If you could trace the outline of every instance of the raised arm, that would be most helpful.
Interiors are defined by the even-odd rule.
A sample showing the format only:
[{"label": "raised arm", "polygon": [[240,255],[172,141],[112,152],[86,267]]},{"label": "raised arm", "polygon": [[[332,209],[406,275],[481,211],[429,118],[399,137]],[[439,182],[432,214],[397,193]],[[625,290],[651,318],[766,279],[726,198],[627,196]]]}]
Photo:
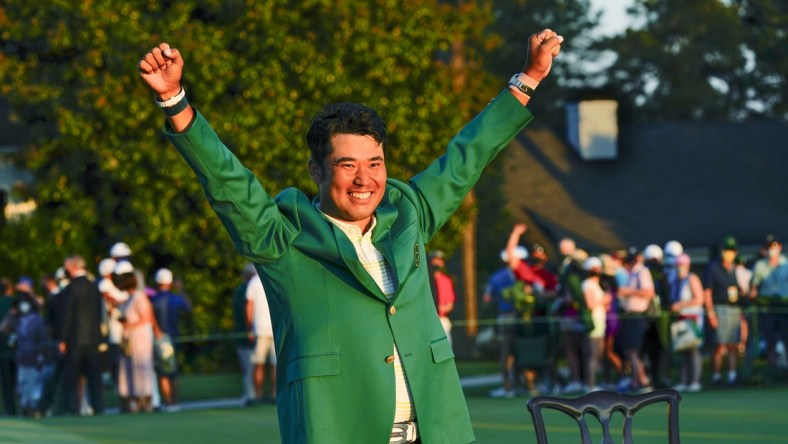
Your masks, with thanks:
[{"label": "raised arm", "polygon": [[515,224],[511,232],[506,246],[507,262],[508,266],[513,270],[517,269],[521,260],[518,256],[516,251],[520,238],[527,230],[527,225],[523,223],[519,224]]},{"label": "raised arm", "polygon": [[138,64],[138,70],[142,78],[155,94],[157,103],[166,112],[171,127],[174,132],[183,132],[189,125],[194,117],[194,111],[185,98],[185,92],[181,85],[181,80],[184,62],[178,50],[170,47],[168,43],[162,43],[152,49],[142,57]]},{"label": "raised arm", "polygon": [[520,103],[526,105],[530,99],[532,94],[539,84],[550,72],[552,65],[552,59],[559,54],[564,38],[548,28],[538,33],[533,34],[529,37],[528,52],[526,62],[523,68],[522,73],[518,76],[513,76],[510,82],[510,90]]},{"label": "raised arm", "polygon": [[[168,43],[161,43],[145,54],[138,63],[138,73],[153,92],[156,103],[168,118],[168,125],[162,130],[196,174],[212,207],[226,228],[237,250],[248,259],[258,263],[277,259],[283,255],[299,232],[294,225],[283,217],[275,201],[266,191],[260,182],[225,145],[200,113],[189,105],[181,84],[184,62],[178,50],[170,47]],[[294,200],[300,196],[296,193],[289,193]]]}]

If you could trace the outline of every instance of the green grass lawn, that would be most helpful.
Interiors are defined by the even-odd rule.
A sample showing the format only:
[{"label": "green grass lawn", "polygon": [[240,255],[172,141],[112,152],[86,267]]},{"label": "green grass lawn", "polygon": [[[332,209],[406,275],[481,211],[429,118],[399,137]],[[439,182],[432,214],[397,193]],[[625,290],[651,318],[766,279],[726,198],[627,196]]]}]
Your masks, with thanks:
[{"label": "green grass lawn", "polygon": [[[107,415],[95,417],[53,417],[40,420],[0,419],[0,443],[49,444],[123,444],[142,443],[181,444],[248,443],[274,444],[279,443],[275,406],[259,405],[248,408],[209,409],[141,415]],[[681,436],[684,443],[758,444],[788,442],[788,386],[706,390],[700,393],[685,395],[680,405]],[[530,443],[535,440],[530,417],[525,406],[527,398],[493,399],[484,396],[486,388],[467,391],[469,409],[478,442],[484,444]],[[182,381],[183,401],[233,397],[241,390],[237,375],[185,376]],[[635,439],[638,444],[665,443],[666,408],[655,404],[635,416]],[[551,444],[578,443],[577,427],[572,420],[558,412],[545,416],[551,433]],[[473,370],[485,370],[484,365],[474,364]]]}]

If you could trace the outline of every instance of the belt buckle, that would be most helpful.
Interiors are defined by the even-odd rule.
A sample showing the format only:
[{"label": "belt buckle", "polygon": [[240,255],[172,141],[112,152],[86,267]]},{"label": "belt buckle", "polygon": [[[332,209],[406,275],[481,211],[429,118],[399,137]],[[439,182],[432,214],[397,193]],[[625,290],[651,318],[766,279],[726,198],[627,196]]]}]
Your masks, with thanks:
[{"label": "belt buckle", "polygon": [[407,422],[403,423],[393,423],[389,444],[401,444],[415,442],[417,438],[417,428],[415,422]]}]

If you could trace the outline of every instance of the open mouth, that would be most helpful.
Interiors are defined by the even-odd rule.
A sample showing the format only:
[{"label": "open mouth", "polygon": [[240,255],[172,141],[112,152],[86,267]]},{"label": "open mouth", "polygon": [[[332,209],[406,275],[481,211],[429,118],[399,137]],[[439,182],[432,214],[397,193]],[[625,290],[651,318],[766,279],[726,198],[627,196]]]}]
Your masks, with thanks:
[{"label": "open mouth", "polygon": [[352,198],[360,200],[367,200],[372,196],[372,192],[350,192],[349,194]]}]

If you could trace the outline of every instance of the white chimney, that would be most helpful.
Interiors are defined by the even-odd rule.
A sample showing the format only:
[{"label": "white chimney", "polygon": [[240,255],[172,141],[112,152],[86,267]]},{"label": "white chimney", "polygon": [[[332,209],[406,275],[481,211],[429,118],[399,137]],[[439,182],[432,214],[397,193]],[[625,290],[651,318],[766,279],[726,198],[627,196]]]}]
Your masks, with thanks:
[{"label": "white chimney", "polygon": [[617,142],[618,136],[617,113],[618,103],[614,100],[589,100],[567,104],[566,108],[567,114],[567,138],[572,147],[583,160],[609,160],[617,158]]}]

